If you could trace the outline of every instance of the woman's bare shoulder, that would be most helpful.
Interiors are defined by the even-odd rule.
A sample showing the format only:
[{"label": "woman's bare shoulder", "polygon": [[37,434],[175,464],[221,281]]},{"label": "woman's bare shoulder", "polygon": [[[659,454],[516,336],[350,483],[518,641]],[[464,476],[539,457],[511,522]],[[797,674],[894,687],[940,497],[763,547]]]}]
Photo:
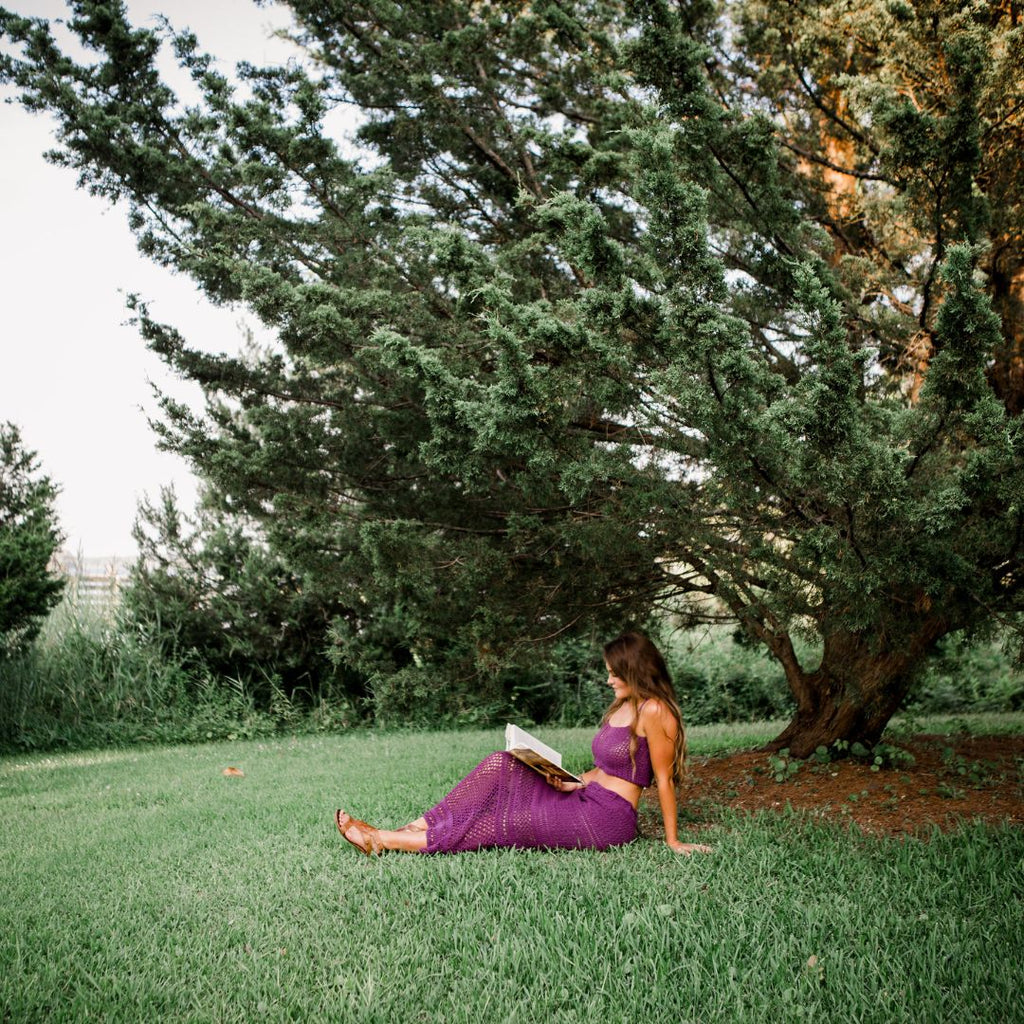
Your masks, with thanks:
[{"label": "woman's bare shoulder", "polygon": [[639,711],[639,733],[646,736],[649,731],[663,732],[673,735],[678,725],[676,718],[666,705],[656,698],[650,698],[644,702]]}]

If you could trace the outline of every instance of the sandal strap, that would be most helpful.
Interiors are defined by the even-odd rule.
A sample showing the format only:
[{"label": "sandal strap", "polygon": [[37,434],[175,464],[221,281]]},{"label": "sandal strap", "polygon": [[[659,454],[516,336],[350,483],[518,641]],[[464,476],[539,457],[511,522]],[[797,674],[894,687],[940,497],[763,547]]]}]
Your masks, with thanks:
[{"label": "sandal strap", "polygon": [[[378,830],[363,821],[354,818],[339,808],[335,814],[336,826],[344,839],[359,850],[365,855],[379,855],[385,849],[380,839]],[[361,843],[350,837],[347,833],[354,825],[362,839]]]}]

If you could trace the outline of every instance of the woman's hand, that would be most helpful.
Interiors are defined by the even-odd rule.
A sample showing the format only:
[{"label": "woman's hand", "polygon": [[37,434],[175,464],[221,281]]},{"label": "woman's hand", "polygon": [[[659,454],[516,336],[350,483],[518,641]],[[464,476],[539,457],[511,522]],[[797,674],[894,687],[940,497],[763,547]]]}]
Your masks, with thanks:
[{"label": "woman's hand", "polygon": [[666,843],[674,852],[689,856],[695,853],[710,853],[714,850],[712,847],[702,844],[683,843],[678,840],[667,840]]},{"label": "woman's hand", "polygon": [[568,781],[553,775],[544,775],[545,778],[549,785],[561,792],[570,792],[584,788],[585,783]]}]

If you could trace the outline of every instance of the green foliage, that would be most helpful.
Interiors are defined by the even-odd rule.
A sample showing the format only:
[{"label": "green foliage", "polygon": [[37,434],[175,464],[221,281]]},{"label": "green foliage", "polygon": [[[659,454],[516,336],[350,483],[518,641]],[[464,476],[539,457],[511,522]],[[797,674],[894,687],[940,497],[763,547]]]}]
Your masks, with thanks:
[{"label": "green foliage", "polygon": [[607,671],[601,657],[601,642],[594,636],[561,640],[543,657],[525,661],[521,669],[513,670],[508,681],[510,696],[510,714],[518,721],[592,727],[600,718],[612,700],[607,684]]},{"label": "green foliage", "polygon": [[499,723],[511,719],[522,724],[537,722],[577,725],[595,722],[612,700],[605,684],[606,674],[600,655],[600,644],[590,639],[568,639],[540,652],[525,649],[511,666],[497,662],[489,674],[478,673],[467,679],[452,678],[449,669],[415,655],[409,664],[373,675],[368,684],[373,721],[378,725],[428,728],[461,727]]},{"label": "green foliage", "polygon": [[[273,563],[330,611],[333,664],[370,684],[379,714],[478,722],[511,702],[517,674],[545,664],[542,643],[607,635],[671,612],[690,622],[733,620],[782,665],[797,715],[778,743],[803,756],[838,739],[875,744],[937,641],[1024,611],[1024,440],[1010,370],[1018,341],[1021,265],[1019,32],[1003,8],[851,2],[489,4],[459,0],[417,5],[368,0],[341,7],[291,0],[299,59],[284,67],[242,66],[229,78],[187,32],[133,29],[122,5],[80,0],[67,21],[88,59],[63,54],[45,22],[0,11],[0,75],[29,107],[56,115],[60,160],[97,194],[125,205],[143,253],[192,277],[216,303],[245,303],[277,337],[273,349],[232,358],[207,355],[132,300],[143,338],[176,372],[203,385],[208,404],[197,412],[165,399],[160,443],[186,457],[205,479],[232,548],[255,535]],[[196,98],[182,104],[158,71],[169,45]],[[333,115],[340,102],[361,109],[352,147],[339,144]],[[234,649],[209,636],[197,650],[258,653],[268,640],[253,626]],[[295,602],[251,579],[251,594],[292,616]],[[272,677],[289,694],[295,651]]]},{"label": "green foliage", "polygon": [[962,711],[1007,711],[1024,709],[1024,674],[998,638],[989,639],[983,637],[972,643],[962,635],[953,635],[940,642],[934,655],[928,659],[907,703],[910,713],[950,713]]},{"label": "green foliage", "polygon": [[180,512],[173,493],[165,490],[158,504],[142,501],[134,534],[140,551],[122,595],[117,630],[126,641],[139,637],[201,686],[211,678],[229,680],[243,687],[260,710],[271,710],[274,702],[304,698],[307,706],[320,699],[357,701],[365,694],[363,679],[332,666],[326,654],[329,622],[340,611],[331,601],[309,588],[250,532],[209,508],[201,509],[195,522]]},{"label": "green foliage", "polygon": [[815,752],[815,759],[821,763],[829,763],[832,758],[850,756],[869,765],[871,771],[877,772],[883,769],[893,769],[913,764],[916,760],[910,752],[888,742],[880,742],[869,747],[859,742],[850,743],[844,740],[837,740],[830,749],[821,746]]},{"label": "green foliage", "polygon": [[994,767],[991,763],[977,760],[970,760],[959,754],[951,747],[944,747],[942,753],[943,772],[953,780],[969,784],[974,788],[981,788],[992,780]]},{"label": "green foliage", "polygon": [[54,506],[57,489],[48,477],[42,475],[36,454],[25,449],[18,428],[10,423],[0,425],[0,661],[27,647],[38,633],[42,620],[59,599],[64,587],[64,580],[50,571],[49,562],[62,541]]},{"label": "green foliage", "polygon": [[[807,760],[817,766],[823,766],[847,757],[852,757],[869,766],[871,771],[876,772],[886,769],[895,769],[911,765],[916,761],[912,753],[889,742],[879,742],[870,747],[856,741],[837,740],[829,747],[820,744],[812,753]],[[768,755],[767,761],[775,782],[783,782],[793,777],[798,771],[802,762],[791,757],[789,749],[784,748]],[[850,799],[857,799],[855,794]]]},{"label": "green foliage", "polygon": [[50,615],[35,645],[0,664],[0,747],[11,749],[79,748],[112,743],[194,741],[237,735],[257,735],[273,731],[275,725],[268,717],[261,722],[251,699],[238,687],[219,685],[208,676],[198,680],[137,633],[122,633],[103,611],[65,601]]},{"label": "green foliage", "polygon": [[799,772],[800,760],[790,759],[790,752],[788,748],[783,748],[777,752],[769,755],[767,759],[770,771],[775,782],[780,783],[788,781]]},{"label": "green foliage", "polygon": [[203,742],[215,739],[258,737],[284,732],[298,733],[342,731],[361,723],[360,711],[340,693],[311,702],[304,694],[293,699],[271,683],[269,700],[254,693],[241,678],[215,676],[192,660],[183,662],[168,655],[162,642],[126,628],[104,608],[77,604],[67,598],[52,611],[34,645],[0,662],[0,750],[80,749],[113,744]]},{"label": "green foliage", "polygon": [[782,668],[759,646],[753,645],[730,627],[704,627],[670,634],[662,644],[686,722],[692,725],[725,722],[757,721],[783,718],[792,713],[793,703]]}]

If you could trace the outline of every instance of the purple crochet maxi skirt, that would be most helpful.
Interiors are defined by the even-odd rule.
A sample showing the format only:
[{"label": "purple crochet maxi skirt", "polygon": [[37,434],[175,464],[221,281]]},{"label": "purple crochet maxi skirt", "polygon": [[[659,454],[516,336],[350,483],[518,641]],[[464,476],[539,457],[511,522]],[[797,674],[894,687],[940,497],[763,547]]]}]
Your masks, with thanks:
[{"label": "purple crochet maxi skirt", "polygon": [[594,782],[579,790],[563,793],[551,787],[541,775],[503,751],[488,756],[450,791],[448,795],[427,812],[427,853],[472,851],[487,847],[602,849],[631,842],[637,833],[637,812],[626,799]]}]

